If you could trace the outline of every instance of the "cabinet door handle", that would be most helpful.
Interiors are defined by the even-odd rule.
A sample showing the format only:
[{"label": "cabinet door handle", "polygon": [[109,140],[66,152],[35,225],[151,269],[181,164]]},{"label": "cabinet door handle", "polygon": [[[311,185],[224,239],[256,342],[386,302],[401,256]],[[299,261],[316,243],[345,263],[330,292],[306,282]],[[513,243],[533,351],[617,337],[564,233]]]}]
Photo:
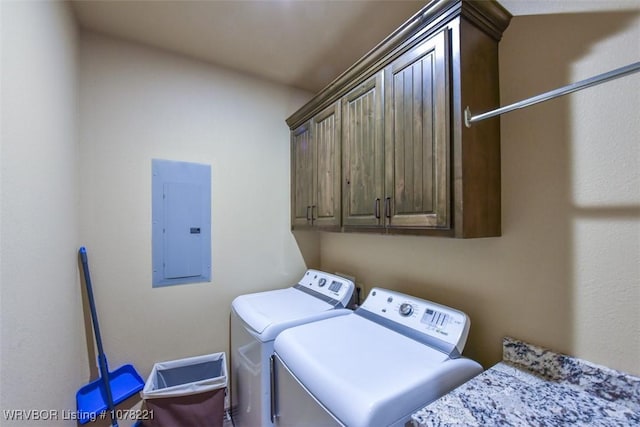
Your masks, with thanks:
[{"label": "cabinet door handle", "polygon": [[314,211],[316,210],[316,205],[312,205],[311,208],[311,220],[312,222],[316,220],[317,218],[318,217],[314,215]]},{"label": "cabinet door handle", "polygon": [[374,204],[374,214],[376,219],[380,219],[380,198],[376,198]]},{"label": "cabinet door handle", "polygon": [[306,219],[307,221],[311,221],[310,215],[310,211],[311,207],[310,205],[307,206],[306,215]]},{"label": "cabinet door handle", "polygon": [[391,218],[391,199],[392,198],[388,197],[386,198],[385,199],[385,214],[386,218]]}]

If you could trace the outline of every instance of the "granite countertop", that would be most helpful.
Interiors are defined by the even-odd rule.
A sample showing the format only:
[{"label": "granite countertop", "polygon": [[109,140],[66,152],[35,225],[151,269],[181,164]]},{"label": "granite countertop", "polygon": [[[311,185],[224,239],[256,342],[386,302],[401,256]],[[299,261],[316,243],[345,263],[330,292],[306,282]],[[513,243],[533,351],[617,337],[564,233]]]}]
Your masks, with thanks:
[{"label": "granite countertop", "polygon": [[412,415],[413,425],[420,427],[443,426],[591,426],[640,426],[640,377],[636,377],[579,359],[556,353],[510,338],[503,338],[503,361]]}]

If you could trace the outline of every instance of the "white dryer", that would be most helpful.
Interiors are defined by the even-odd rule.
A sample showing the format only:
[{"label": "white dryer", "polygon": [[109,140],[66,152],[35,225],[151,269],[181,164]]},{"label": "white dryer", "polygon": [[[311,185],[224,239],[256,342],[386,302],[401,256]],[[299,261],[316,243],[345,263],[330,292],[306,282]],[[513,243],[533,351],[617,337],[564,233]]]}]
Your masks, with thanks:
[{"label": "white dryer", "polygon": [[292,328],[281,333],[275,341],[274,368],[274,418],[276,427],[323,426],[373,427],[404,426],[410,419],[411,414],[480,373],[483,368],[476,362],[460,356],[469,331],[469,319],[464,313],[435,303],[380,288],[374,288],[360,308],[348,315],[324,320]]},{"label": "white dryer", "polygon": [[231,410],[235,427],[272,427],[271,414],[272,403],[271,399],[270,362],[273,352],[274,340],[278,334],[287,328],[323,319],[350,314],[351,310],[345,308],[352,297],[355,286],[353,282],[345,278],[324,272],[309,269],[296,285],[287,288],[239,296],[232,301],[231,318]]}]

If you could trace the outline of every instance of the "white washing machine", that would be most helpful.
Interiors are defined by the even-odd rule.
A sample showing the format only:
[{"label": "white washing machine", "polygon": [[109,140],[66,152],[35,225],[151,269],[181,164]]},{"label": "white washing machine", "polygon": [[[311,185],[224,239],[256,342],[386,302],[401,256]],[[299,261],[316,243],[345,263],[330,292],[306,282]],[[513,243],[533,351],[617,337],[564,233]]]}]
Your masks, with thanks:
[{"label": "white washing machine", "polygon": [[232,301],[231,318],[231,407],[235,427],[265,427],[272,426],[271,410],[272,406],[271,397],[270,359],[273,353],[274,340],[279,333],[290,327],[332,317],[346,315],[353,312],[346,308],[353,294],[355,286],[351,280],[321,271],[308,270],[297,285],[287,288],[239,296]]},{"label": "white washing machine", "polygon": [[312,426],[316,427],[341,426],[355,427],[402,426],[409,422],[411,414],[482,372],[482,367],[476,362],[460,356],[467,338],[470,323],[468,317],[460,311],[421,299],[375,287],[361,306],[349,315],[324,320],[292,328],[281,333],[275,341],[275,352],[272,363],[274,367],[274,418],[276,427]]}]

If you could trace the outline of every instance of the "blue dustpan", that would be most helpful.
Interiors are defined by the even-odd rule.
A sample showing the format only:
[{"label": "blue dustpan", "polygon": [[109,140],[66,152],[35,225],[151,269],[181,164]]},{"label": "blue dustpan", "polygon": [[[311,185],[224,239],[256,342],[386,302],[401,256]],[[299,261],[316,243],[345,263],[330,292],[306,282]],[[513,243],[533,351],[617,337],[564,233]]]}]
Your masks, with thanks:
[{"label": "blue dustpan", "polygon": [[142,390],[144,386],[144,382],[131,364],[124,365],[112,372],[109,372],[106,356],[103,350],[96,309],[92,289],[86,249],[82,246],[79,251],[82,263],[85,281],[91,312],[93,326],[98,352],[98,362],[100,370],[100,377],[80,388],[76,394],[76,399],[79,423],[84,424],[90,421],[95,421],[104,411],[109,410],[112,426],[118,427],[117,420],[113,411],[116,405]]},{"label": "blue dustpan", "polygon": [[[109,408],[108,399],[104,378],[101,377],[84,386],[77,391],[76,396],[79,423],[84,424],[90,421],[94,421],[98,416]],[[109,383],[113,406],[117,405],[142,390],[145,383],[130,363],[122,366],[114,371],[108,373],[109,378],[108,383]]]}]

